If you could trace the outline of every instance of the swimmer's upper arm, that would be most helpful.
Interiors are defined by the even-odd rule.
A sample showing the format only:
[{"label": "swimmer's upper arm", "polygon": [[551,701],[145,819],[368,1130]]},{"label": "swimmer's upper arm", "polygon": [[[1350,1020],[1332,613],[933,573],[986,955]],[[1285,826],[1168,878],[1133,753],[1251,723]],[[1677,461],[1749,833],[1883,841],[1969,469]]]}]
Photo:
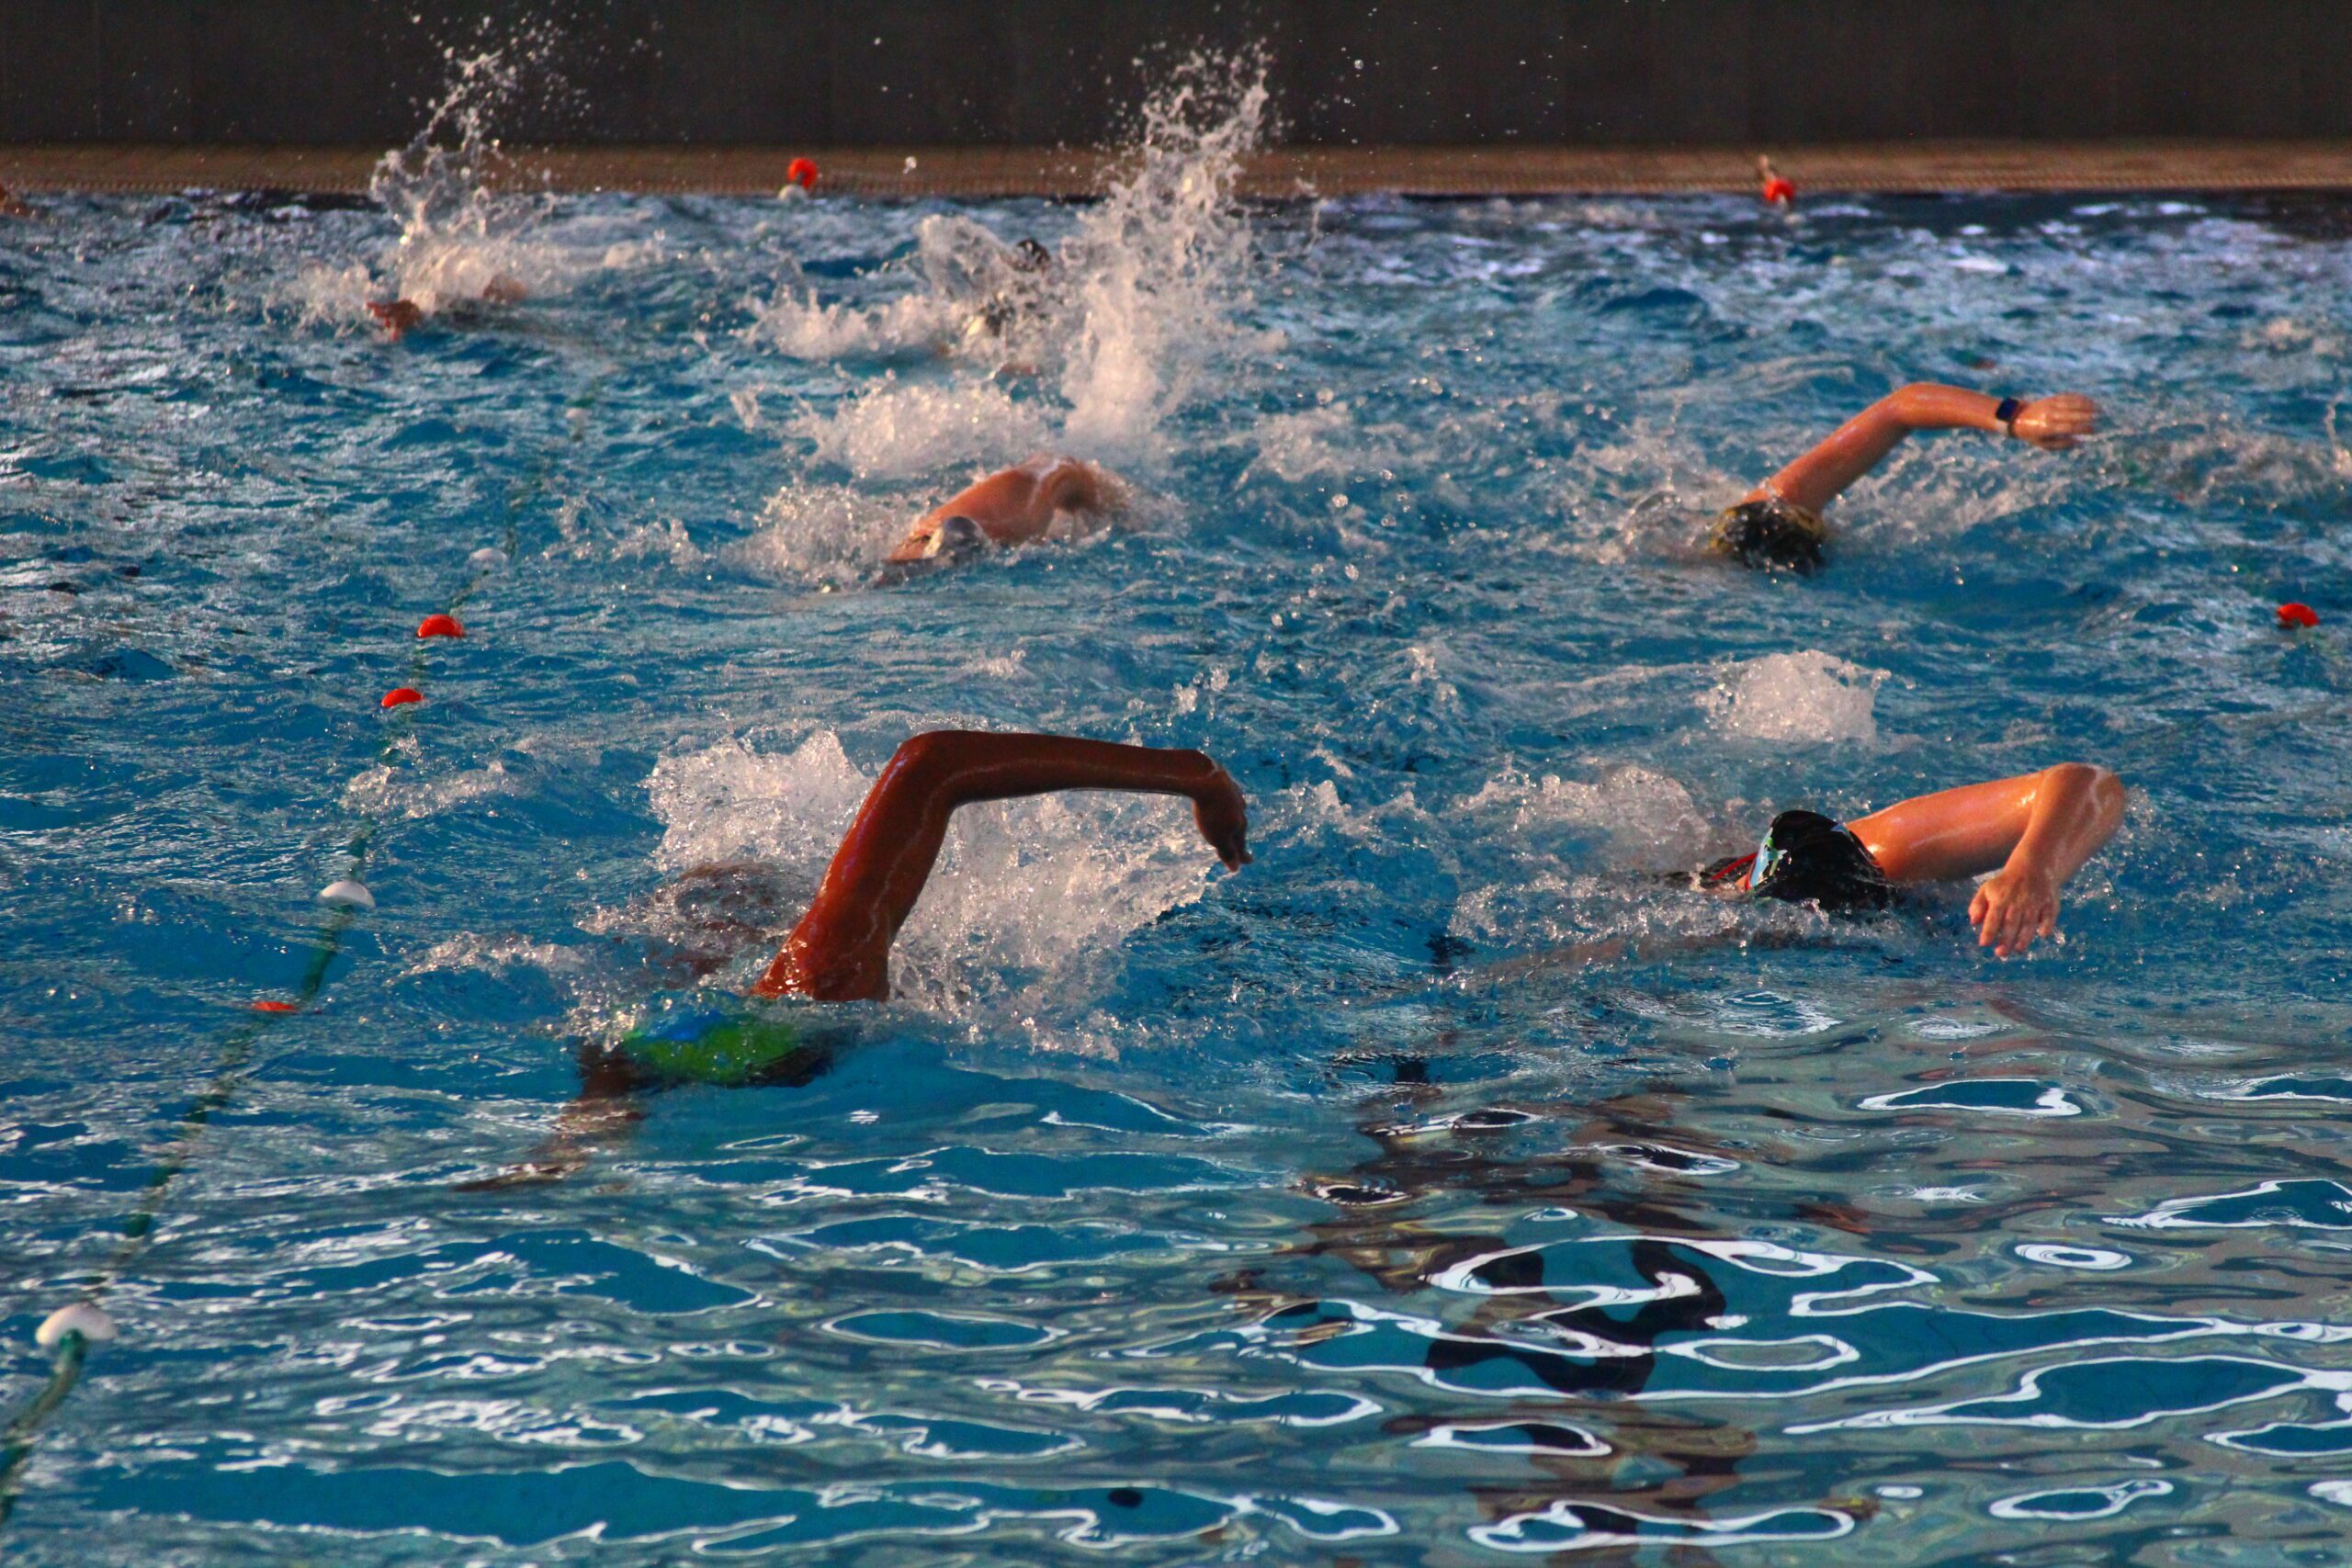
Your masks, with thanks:
[{"label": "swimmer's upper arm", "polygon": [[1849,824],[1892,881],[1903,882],[1948,880],[1982,874],[2001,868],[2031,828],[2037,806],[2047,792],[2083,794],[2097,814],[2096,840],[2084,849],[2086,854],[2112,832],[2121,815],[2122,788],[2112,773],[2086,764],[2067,762],[2031,773],[1964,786],[1904,801]]}]

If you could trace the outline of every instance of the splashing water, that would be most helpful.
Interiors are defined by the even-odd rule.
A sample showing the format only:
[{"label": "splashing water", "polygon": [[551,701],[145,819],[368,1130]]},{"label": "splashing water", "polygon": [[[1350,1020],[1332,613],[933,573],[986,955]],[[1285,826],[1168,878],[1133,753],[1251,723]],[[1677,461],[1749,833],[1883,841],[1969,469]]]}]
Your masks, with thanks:
[{"label": "splashing water", "polygon": [[1771,654],[1731,667],[1716,688],[1702,696],[1701,703],[1725,733],[1752,739],[1773,741],[1873,741],[1879,737],[1874,709],[1876,690],[1887,672],[1865,668],[1809,649],[1790,654]]},{"label": "splashing water", "polygon": [[1003,389],[988,382],[945,386],[886,380],[853,400],[841,413],[831,416],[806,414],[793,421],[791,428],[812,444],[819,460],[839,464],[867,479],[899,479],[934,472],[945,464],[970,462],[989,466],[1014,460],[1048,438],[1048,427],[1031,408],[1019,404]]},{"label": "splashing water", "polygon": [[449,82],[413,140],[381,157],[369,180],[369,194],[400,226],[398,240],[377,262],[309,266],[277,295],[308,323],[364,327],[369,299],[406,299],[427,315],[483,302],[504,303],[564,288],[583,267],[582,259],[543,237],[550,207],[544,197],[497,190],[515,175],[494,126],[526,91],[541,97],[562,86],[550,61],[556,45],[553,33],[527,32],[501,45],[474,50],[445,49]]},{"label": "splashing water", "polygon": [[1060,388],[1070,407],[1066,426],[1071,442],[1126,452],[1145,447],[1212,369],[1231,367],[1238,349],[1267,345],[1266,334],[1247,333],[1236,323],[1250,305],[1251,235],[1232,197],[1242,157],[1259,144],[1266,129],[1268,93],[1263,62],[1241,69],[1196,58],[1179,72],[1172,85],[1145,104],[1136,171],[1088,214],[1065,251],[1067,266],[1079,279]]},{"label": "splashing water", "polygon": [[974,380],[873,386],[830,411],[809,411],[789,426],[820,457],[864,479],[910,479],[963,460],[1009,464],[1048,444],[1115,463],[1156,460],[1165,425],[1208,384],[1232,389],[1249,355],[1280,344],[1280,333],[1239,325],[1253,303],[1252,229],[1232,197],[1242,157],[1263,139],[1269,108],[1264,66],[1195,58],[1143,110],[1126,171],[1054,251],[1033,240],[1026,254],[969,217],[930,215],[919,225],[912,269],[922,288],[869,307],[824,300],[795,281],[755,312],[743,338],[804,360],[896,355],[932,345],[947,351],[951,366],[1014,373],[1021,395]]}]

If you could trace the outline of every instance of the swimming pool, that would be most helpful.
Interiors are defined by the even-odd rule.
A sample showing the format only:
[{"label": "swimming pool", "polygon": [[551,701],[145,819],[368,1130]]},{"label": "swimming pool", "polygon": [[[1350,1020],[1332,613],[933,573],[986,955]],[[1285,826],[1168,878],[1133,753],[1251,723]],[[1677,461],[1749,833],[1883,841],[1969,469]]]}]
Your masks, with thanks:
[{"label": "swimming pool", "polygon": [[[2347,259],[2342,209],[2245,199],[1823,199],[1790,220],[1725,199],[1226,206],[1227,147],[1176,140],[1122,197],[1095,207],[564,198],[401,233],[382,214],[254,197],[57,201],[47,222],[0,228],[0,637],[6,1128],[0,1132],[0,1393],[17,1410],[50,1375],[33,1325],[96,1279],[123,1332],[40,1427],[4,1539],[16,1561],[680,1561],[1458,1562],[1640,1541],[1736,1562],[1958,1561],[2028,1548],[2152,1562],[2329,1561],[2350,1526],[2343,980],[2352,881],[2345,796]],[[460,1190],[530,1156],[579,1087],[571,1047],[765,960],[675,879],[714,859],[777,867],[767,919],[811,884],[865,782],[904,734],[937,724],[1045,728],[1210,750],[1251,794],[1257,863],[1227,878],[1165,802],[1079,797],[971,812],[899,953],[901,996],[798,1087],[672,1089],[582,1134],[586,1165],[559,1183]],[[2116,767],[2134,789],[2127,828],[2068,891],[2065,945],[1998,966],[1968,944],[1959,894],[1853,926],[1717,906],[1645,875],[1742,847],[1778,806],[1855,812],[1926,788],[2077,757]],[[1957,435],[1919,442],[1840,503],[1830,568],[1803,581],[1684,559],[1679,533],[1888,387],[1919,378],[2100,398],[2113,433],[2067,458]],[[1139,488],[1135,526],[877,591],[863,568],[926,499],[1041,446],[1100,457]],[[965,336],[975,226],[1062,250],[1054,301],[1012,346]],[[1482,966],[1599,936],[1731,929],[1767,941],[1668,961],[1498,976]],[[533,298],[383,344],[357,310],[368,281],[458,293],[503,270]],[[376,901],[322,948],[316,891],[359,843]],[[153,1203],[153,1236],[110,1275],[126,1222]],[[461,595],[462,643],[410,636]],[[2271,625],[2288,598],[2327,618],[2298,638]]]}]

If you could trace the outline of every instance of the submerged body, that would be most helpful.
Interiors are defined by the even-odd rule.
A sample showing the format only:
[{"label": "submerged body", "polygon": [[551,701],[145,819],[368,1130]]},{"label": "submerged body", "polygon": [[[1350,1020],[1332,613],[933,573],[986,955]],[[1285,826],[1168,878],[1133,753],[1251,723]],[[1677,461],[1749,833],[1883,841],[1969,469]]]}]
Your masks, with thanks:
[{"label": "submerged body", "polygon": [[[389,341],[397,342],[435,314],[418,302],[404,297],[386,301],[369,300],[365,307],[385,331]],[[529,297],[526,286],[510,276],[503,274],[493,276],[472,299],[461,302],[461,310],[482,306],[504,306],[518,303]]]},{"label": "submerged body", "polygon": [[1004,469],[978,480],[922,516],[886,558],[894,565],[958,556],[982,548],[1010,547],[1046,536],[1061,518],[1091,524],[1125,509],[1126,488],[1116,477],[1096,465],[1069,457],[1040,455],[1015,468]]}]

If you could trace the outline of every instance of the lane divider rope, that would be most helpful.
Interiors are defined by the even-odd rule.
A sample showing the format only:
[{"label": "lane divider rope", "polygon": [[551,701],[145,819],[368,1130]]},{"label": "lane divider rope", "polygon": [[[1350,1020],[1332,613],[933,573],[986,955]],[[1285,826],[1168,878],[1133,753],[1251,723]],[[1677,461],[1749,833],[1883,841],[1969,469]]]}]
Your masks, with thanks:
[{"label": "lane divider rope", "polygon": [[[193,1159],[209,1122],[231,1104],[254,1070],[257,1043],[284,1018],[302,1014],[318,998],[351,924],[375,903],[361,879],[380,829],[379,819],[371,812],[362,815],[344,851],[347,873],[321,890],[318,898],[328,908],[313,936],[309,958],[290,999],[266,997],[252,1003],[253,1015],[222,1036],[212,1078],[182,1115],[121,1234],[114,1252],[72,1303],[47,1316],[35,1334],[38,1345],[54,1357],[50,1377],[0,1432],[0,1529],[6,1529],[21,1492],[21,1480],[43,1429],[80,1381],[92,1347],[115,1339],[119,1331],[102,1302],[152,1241],[172,1186]],[[439,611],[418,626],[405,684],[386,694],[380,705],[390,711],[375,765],[385,765],[415,726],[414,715],[398,710],[422,704],[431,641],[466,634],[456,615],[492,575],[515,562],[520,549],[519,515],[547,489],[553,457],[509,496],[502,545],[477,549],[468,559],[468,576]],[[572,407],[593,406],[602,387],[602,378]]]}]

